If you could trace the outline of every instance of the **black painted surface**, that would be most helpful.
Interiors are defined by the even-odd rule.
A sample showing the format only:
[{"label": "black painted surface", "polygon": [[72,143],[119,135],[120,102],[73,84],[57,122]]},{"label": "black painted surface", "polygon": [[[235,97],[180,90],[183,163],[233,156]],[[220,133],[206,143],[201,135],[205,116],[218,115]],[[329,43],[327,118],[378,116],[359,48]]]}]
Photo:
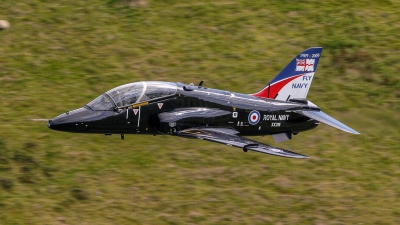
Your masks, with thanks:
[{"label": "black painted surface", "polygon": [[[318,125],[316,121],[292,111],[294,110],[309,109],[309,105],[296,102],[287,102],[270,99],[262,99],[249,95],[202,87],[185,85],[178,82],[176,94],[158,99],[150,100],[147,105],[143,105],[139,107],[131,106],[116,109],[100,111],[94,111],[87,107],[83,107],[60,115],[49,121],[48,127],[55,130],[70,132],[86,133],[129,134],[152,134],[156,133],[167,134],[175,134],[179,131],[190,128],[203,126],[232,128],[238,131],[238,135],[243,136],[255,135],[260,136],[288,132],[296,133],[312,129]],[[261,117],[258,123],[254,125],[249,124],[249,113],[256,109]],[[188,91],[184,90],[184,86],[190,87]],[[161,107],[157,104],[163,103]],[[165,120],[166,116],[170,119]],[[233,118],[235,113],[237,117]]]}]

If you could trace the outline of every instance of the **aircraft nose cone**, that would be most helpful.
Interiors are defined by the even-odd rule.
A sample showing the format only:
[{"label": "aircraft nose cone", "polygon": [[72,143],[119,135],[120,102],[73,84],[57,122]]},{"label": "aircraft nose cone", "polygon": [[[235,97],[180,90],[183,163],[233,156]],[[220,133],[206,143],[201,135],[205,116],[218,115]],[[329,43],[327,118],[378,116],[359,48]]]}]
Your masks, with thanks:
[{"label": "aircraft nose cone", "polygon": [[80,122],[87,122],[91,120],[92,112],[90,109],[87,109],[83,107],[78,109],[64,113],[48,121],[47,125],[50,129],[62,131],[72,131],[72,132],[76,130],[77,126],[76,124]]},{"label": "aircraft nose cone", "polygon": [[48,128],[52,129],[52,120],[49,120],[47,124]]}]

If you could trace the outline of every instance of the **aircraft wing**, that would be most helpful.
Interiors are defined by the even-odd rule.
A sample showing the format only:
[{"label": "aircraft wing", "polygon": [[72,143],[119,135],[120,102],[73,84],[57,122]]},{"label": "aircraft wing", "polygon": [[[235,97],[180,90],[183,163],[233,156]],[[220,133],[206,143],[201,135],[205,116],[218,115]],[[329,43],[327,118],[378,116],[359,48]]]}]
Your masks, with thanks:
[{"label": "aircraft wing", "polygon": [[196,138],[206,140],[240,148],[241,148],[246,152],[249,150],[264,153],[283,157],[296,158],[307,158],[309,157],[279,148],[274,147],[258,142],[236,135],[238,133],[235,129],[221,128],[215,128],[201,127],[199,128],[192,128],[183,130],[178,133],[179,136],[191,138]]}]

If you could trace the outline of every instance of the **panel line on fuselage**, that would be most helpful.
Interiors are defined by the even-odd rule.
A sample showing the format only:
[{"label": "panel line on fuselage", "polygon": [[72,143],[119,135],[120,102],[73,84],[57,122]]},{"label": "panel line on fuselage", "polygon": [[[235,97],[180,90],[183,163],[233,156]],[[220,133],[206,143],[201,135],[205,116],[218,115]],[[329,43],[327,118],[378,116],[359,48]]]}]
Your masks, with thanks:
[{"label": "panel line on fuselage", "polygon": [[140,123],[141,110],[141,106],[139,106],[138,111],[139,111],[138,114],[139,112],[138,118],[138,122],[137,127],[139,127]]},{"label": "panel line on fuselage", "polygon": [[[222,94],[222,90],[212,89],[207,90],[196,90],[196,92],[200,94],[203,93],[208,95],[213,94],[211,95],[218,95],[212,98],[216,99],[218,104],[221,104],[229,106],[239,106],[240,108],[245,107],[242,109],[248,109],[246,110],[254,109],[263,111],[268,110],[279,110],[278,106],[282,106],[284,105],[288,107],[296,105],[289,102],[278,101],[273,99],[262,99],[255,97],[251,95],[244,94],[231,92],[226,92],[230,95]],[[202,96],[197,96],[195,97],[202,98]],[[207,99],[202,99],[205,100]]]}]

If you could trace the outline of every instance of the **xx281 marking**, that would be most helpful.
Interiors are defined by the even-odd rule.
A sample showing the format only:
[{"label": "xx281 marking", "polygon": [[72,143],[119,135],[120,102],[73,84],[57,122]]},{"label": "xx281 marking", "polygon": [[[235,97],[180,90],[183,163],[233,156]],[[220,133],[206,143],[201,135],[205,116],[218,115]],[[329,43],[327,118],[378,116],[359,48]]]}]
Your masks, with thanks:
[{"label": "xx281 marking", "polygon": [[273,122],[272,124],[271,122],[271,127],[280,127],[281,125],[281,123],[279,122]]}]

